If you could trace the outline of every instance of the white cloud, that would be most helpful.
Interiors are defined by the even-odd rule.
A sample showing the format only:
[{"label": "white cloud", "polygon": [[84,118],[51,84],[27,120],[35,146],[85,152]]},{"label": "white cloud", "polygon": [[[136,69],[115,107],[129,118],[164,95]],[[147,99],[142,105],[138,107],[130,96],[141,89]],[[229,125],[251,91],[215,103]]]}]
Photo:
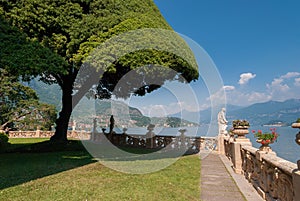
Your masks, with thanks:
[{"label": "white cloud", "polygon": [[[290,86],[286,83],[284,82],[288,80],[288,79],[300,76],[300,73],[298,72],[288,72],[287,74],[283,75],[278,78],[274,78],[271,84],[267,84],[267,88],[271,90],[273,92],[279,91],[282,92],[286,92],[290,90]],[[300,78],[296,78],[294,83],[297,87],[298,82],[300,82]]]},{"label": "white cloud", "polygon": [[229,87],[223,86],[223,87],[213,94],[211,94],[207,99],[206,97],[206,101],[208,101],[215,105],[224,103],[226,102],[226,92],[224,91],[228,91],[228,90],[233,87],[231,87],[227,86]]},{"label": "white cloud", "polygon": [[280,78],[285,79],[293,78],[296,77],[300,76],[300,73],[298,72],[288,72],[288,73],[280,77]]},{"label": "white cloud", "polygon": [[[293,98],[300,98],[300,94],[298,93],[300,85],[300,72],[289,72],[285,74],[273,79],[270,83],[266,84],[266,88],[265,89],[262,87],[256,90],[252,90],[246,87],[247,86],[241,87],[243,88],[227,85],[223,86],[222,89],[213,94],[206,99],[206,103],[200,106],[202,108],[207,107],[207,102],[213,102],[218,103],[225,100],[227,104],[240,105],[246,106],[252,104],[259,102],[265,102],[271,100],[277,100],[281,101]],[[243,73],[239,82],[240,85],[246,84],[249,80],[254,78],[257,75],[250,73]]]},{"label": "white cloud", "polygon": [[[278,78],[274,78],[272,82],[271,83],[266,85],[269,93],[272,97],[272,100],[281,100],[281,101],[293,98],[298,98],[300,97],[298,93],[294,93],[298,90],[295,90],[295,87],[299,87],[300,85],[300,73],[298,72],[289,72],[284,75],[283,75]],[[291,79],[291,78],[296,78],[292,80]],[[294,82],[294,83],[292,82],[293,80]]]},{"label": "white cloud", "polygon": [[226,91],[230,91],[235,90],[235,87],[233,86],[226,85],[228,86],[223,86],[223,89]]},{"label": "white cloud", "polygon": [[300,87],[300,78],[295,78],[294,86],[295,84],[295,86]]},{"label": "white cloud", "polygon": [[167,106],[163,105],[150,105],[146,107],[142,107],[141,110],[144,115],[152,117],[163,117],[167,116]]},{"label": "white cloud", "polygon": [[263,102],[268,101],[272,99],[272,96],[266,93],[254,92],[253,92],[249,94],[245,94],[247,95],[245,96],[247,99],[251,104],[257,102]]},{"label": "white cloud", "polygon": [[267,88],[274,92],[275,91],[285,92],[289,90],[291,88],[288,85],[283,83],[284,81],[285,80],[281,77],[282,78],[276,78],[270,83],[272,84],[267,84]]},{"label": "white cloud", "polygon": [[256,77],[256,74],[248,73],[244,73],[240,75],[240,79],[238,83],[241,85],[247,84],[249,81],[250,80]]},{"label": "white cloud", "polygon": [[197,105],[185,103],[186,102],[174,102],[166,105],[159,104],[146,106],[141,108],[140,109],[143,114],[150,117],[167,117],[168,115],[175,114],[177,113],[185,110],[193,112],[198,111],[199,111],[199,107]]},{"label": "white cloud", "polygon": [[228,104],[239,105],[244,106],[252,104],[259,102],[265,102],[272,99],[271,94],[254,91],[247,93],[246,93],[242,91],[236,90],[234,91],[228,91],[226,92],[227,102]]}]

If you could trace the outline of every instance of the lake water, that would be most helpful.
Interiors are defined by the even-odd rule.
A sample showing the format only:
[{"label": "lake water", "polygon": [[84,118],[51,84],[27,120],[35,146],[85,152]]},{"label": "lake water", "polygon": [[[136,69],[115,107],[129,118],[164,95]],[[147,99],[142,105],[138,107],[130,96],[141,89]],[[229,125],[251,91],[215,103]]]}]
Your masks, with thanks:
[{"label": "lake water", "polygon": [[[295,140],[295,136],[299,131],[298,129],[294,129],[290,127],[276,127],[277,131],[279,134],[278,141],[270,145],[273,151],[275,151],[279,157],[283,158],[290,161],[294,163],[298,160],[300,160],[300,146],[296,144]],[[217,131],[217,127],[210,128],[207,126],[203,126],[199,127],[186,127],[187,130],[186,135],[189,136],[216,136]],[[157,135],[180,135],[177,128],[155,128],[153,132]],[[269,132],[270,127],[265,127],[259,126],[261,127],[250,127],[249,129],[250,133],[246,136],[251,140],[253,147],[259,148],[260,144],[256,142],[251,130],[257,130],[259,129],[266,132]],[[128,131],[125,133],[134,134],[147,134],[147,128],[128,128]],[[120,134],[122,131],[116,128],[115,131]]]}]

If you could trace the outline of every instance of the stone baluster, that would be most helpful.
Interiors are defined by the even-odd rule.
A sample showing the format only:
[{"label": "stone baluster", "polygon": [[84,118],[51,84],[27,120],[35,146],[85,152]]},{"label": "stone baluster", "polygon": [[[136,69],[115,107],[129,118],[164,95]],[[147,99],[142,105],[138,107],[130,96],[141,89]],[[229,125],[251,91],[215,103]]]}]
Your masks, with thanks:
[{"label": "stone baluster", "polygon": [[[37,126],[37,129],[35,133],[35,137],[41,137],[41,131],[39,126]],[[33,137],[33,136],[32,135],[32,137]]]},{"label": "stone baluster", "polygon": [[156,140],[155,137],[155,133],[153,132],[155,125],[151,124],[147,127],[148,132],[146,134],[146,148],[156,148],[155,143],[156,145],[155,140]]},{"label": "stone baluster", "polygon": [[180,134],[180,148],[186,148],[186,136],[185,135],[186,129],[181,129],[179,130]]},{"label": "stone baluster", "polygon": [[[244,136],[250,132],[248,130],[249,126],[236,126],[232,132],[238,136],[238,137],[235,138],[233,143],[232,144],[233,148],[232,155],[233,168],[235,172],[240,174],[243,172],[242,169],[242,158],[241,151],[243,146],[252,146],[252,144],[249,139]],[[234,126],[234,121],[233,124]]]}]

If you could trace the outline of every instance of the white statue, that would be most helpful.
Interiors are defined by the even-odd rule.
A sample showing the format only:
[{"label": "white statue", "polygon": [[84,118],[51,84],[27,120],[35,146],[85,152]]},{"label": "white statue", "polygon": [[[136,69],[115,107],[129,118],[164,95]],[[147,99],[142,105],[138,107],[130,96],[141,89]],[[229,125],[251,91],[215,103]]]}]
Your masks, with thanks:
[{"label": "white statue", "polygon": [[225,115],[226,109],[224,108],[222,108],[220,112],[218,114],[218,120],[219,130],[219,134],[227,134],[227,129],[226,131],[228,121],[226,119]]},{"label": "white statue", "polygon": [[72,130],[75,131],[76,129],[76,120],[73,120]]}]

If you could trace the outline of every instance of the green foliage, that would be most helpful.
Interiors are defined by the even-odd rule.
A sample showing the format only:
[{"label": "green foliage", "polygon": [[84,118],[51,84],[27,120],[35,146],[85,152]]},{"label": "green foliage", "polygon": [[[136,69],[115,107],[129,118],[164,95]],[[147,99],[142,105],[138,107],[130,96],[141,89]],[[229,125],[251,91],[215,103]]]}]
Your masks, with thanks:
[{"label": "green foliage", "polygon": [[[52,72],[62,71],[62,69],[57,67],[65,65],[63,60],[55,54],[52,53],[51,50],[44,47],[40,45],[37,41],[33,41],[28,38],[25,33],[21,32],[18,28],[10,25],[4,18],[3,13],[0,17],[0,67],[5,68],[15,75],[21,75],[23,78],[23,80],[28,80],[44,71],[46,75],[49,73],[49,69]],[[1,7],[1,0],[0,5]]]},{"label": "green foliage", "polygon": [[[43,75],[44,80],[50,80],[52,74],[59,84],[61,78],[56,74],[70,74],[70,69],[74,68],[79,69],[83,61],[92,50],[111,37],[133,30],[145,28],[156,28],[171,29],[165,21],[152,1],[138,0],[131,1],[115,0],[98,0],[90,1],[68,0],[60,0],[56,1],[48,0],[29,0],[5,1],[0,1],[0,8],[2,8],[2,15],[14,28],[9,27],[5,24],[7,32],[11,29],[15,30],[15,35],[7,34],[2,37],[4,42],[4,36],[12,38],[12,40],[20,40],[24,42],[16,46],[14,41],[6,42],[6,45],[15,49],[7,49],[5,56],[8,64],[14,64],[15,68],[25,70],[26,74],[32,75],[38,72]],[[156,64],[178,68],[177,70],[185,70],[186,67],[193,72],[191,74],[185,73],[187,80],[196,79],[198,75],[194,60],[192,64],[184,64],[185,62],[170,53],[152,50],[147,50],[129,54],[120,59],[118,63],[123,67],[129,66],[133,69],[146,63]],[[177,36],[176,38],[172,37],[169,41],[179,49],[183,49],[188,58],[193,58],[193,55],[182,39]],[[27,53],[23,52],[17,52],[16,55],[20,57],[27,58],[35,62],[42,61],[29,68],[34,62],[25,62],[27,66],[21,65],[20,60],[7,57],[10,51],[20,49],[24,51],[30,49]],[[111,66],[108,72],[117,72],[116,67]],[[153,42],[154,37],[146,36],[144,38]],[[45,52],[34,52],[35,48]],[[164,43],[166,51],[168,47],[168,43]],[[38,58],[47,54],[47,58]],[[165,42],[158,39],[159,44]],[[37,57],[32,59],[32,55]],[[64,60],[68,64],[61,62]]]},{"label": "green foliage", "polygon": [[[144,34],[136,33],[127,40],[120,40],[118,46],[105,46],[106,42],[118,35],[131,31],[149,28],[171,29],[162,16],[152,0],[31,0],[18,0],[12,1],[0,0],[0,24],[1,28],[0,41],[0,65],[17,75],[21,75],[25,80],[39,75],[41,80],[47,83],[56,83],[61,87],[63,95],[62,108],[57,124],[56,132],[66,136],[67,126],[72,111],[72,95],[75,79],[83,62],[89,62],[99,71],[104,73],[102,77],[85,87],[74,88],[78,92],[73,99],[80,100],[92,86],[99,83],[96,94],[90,97],[105,98],[110,98],[116,85],[123,76],[131,70],[142,66],[149,65],[147,75],[149,79],[144,82],[145,73],[140,73],[137,81],[145,86],[137,88],[129,83],[126,89],[119,88],[120,93],[115,96],[126,98],[132,94],[143,95],[157,89],[168,80],[177,80],[181,82],[189,82],[198,78],[199,73],[196,62],[191,51],[182,38],[173,32],[165,34],[148,32]],[[88,57],[100,45],[104,46],[95,54],[102,59],[95,58],[96,63],[91,63]],[[156,71],[154,66],[163,66],[165,70]],[[131,50],[141,45],[148,48]],[[169,69],[173,69],[177,74],[170,73]],[[157,83],[151,83],[154,77]],[[178,74],[184,76],[178,78]],[[73,107],[77,102],[73,101]]]},{"label": "green foliage", "polygon": [[2,132],[0,132],[0,152],[2,152],[6,150],[9,143],[8,142],[9,138],[8,135]]},{"label": "green foliage", "polygon": [[296,122],[296,123],[300,123],[300,118],[298,118]]},{"label": "green foliage", "polygon": [[141,115],[143,116],[130,115],[131,119],[137,122],[136,123],[135,125],[138,127],[144,127],[150,124],[151,123],[151,119],[148,117]]},{"label": "green foliage", "polygon": [[0,133],[0,143],[7,143],[9,139],[7,135],[5,133],[1,132]]},{"label": "green foliage", "polygon": [[4,130],[7,128],[12,129],[35,130],[38,126],[48,130],[50,129],[54,122],[56,118],[56,111],[54,106],[42,103],[39,102],[35,91],[28,87],[21,84],[18,80],[16,76],[13,76],[3,69],[0,68],[0,108],[1,112],[0,117],[0,128]]},{"label": "green foliage", "polygon": [[180,118],[172,117],[168,117],[166,121],[167,124],[171,127],[176,128],[181,127],[182,123]]},{"label": "green foliage", "polygon": [[232,123],[232,124],[234,128],[237,127],[241,126],[242,127],[249,127],[250,125],[248,121],[246,120],[241,120],[237,119],[239,120],[234,120]]},{"label": "green foliage", "polygon": [[254,129],[252,132],[253,133],[255,138],[257,138],[257,140],[259,143],[266,144],[273,143],[278,140],[277,139],[279,135],[276,131],[276,128],[270,128],[270,131],[272,132],[263,132],[260,130],[257,131],[257,133]]}]

